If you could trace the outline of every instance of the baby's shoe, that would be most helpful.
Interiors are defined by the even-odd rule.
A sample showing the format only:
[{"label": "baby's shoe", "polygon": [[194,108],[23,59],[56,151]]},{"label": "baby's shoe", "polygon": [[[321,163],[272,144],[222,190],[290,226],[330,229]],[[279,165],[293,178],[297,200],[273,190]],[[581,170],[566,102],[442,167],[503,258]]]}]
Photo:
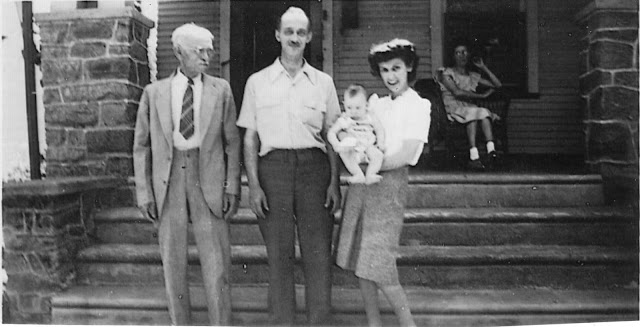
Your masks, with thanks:
[{"label": "baby's shoe", "polygon": [[381,181],[382,180],[382,176],[377,174],[373,174],[371,175],[367,175],[365,178],[365,184],[369,185],[377,183]]},{"label": "baby's shoe", "polygon": [[363,173],[359,175],[355,175],[347,177],[346,179],[349,184],[361,184],[366,183],[366,179]]}]

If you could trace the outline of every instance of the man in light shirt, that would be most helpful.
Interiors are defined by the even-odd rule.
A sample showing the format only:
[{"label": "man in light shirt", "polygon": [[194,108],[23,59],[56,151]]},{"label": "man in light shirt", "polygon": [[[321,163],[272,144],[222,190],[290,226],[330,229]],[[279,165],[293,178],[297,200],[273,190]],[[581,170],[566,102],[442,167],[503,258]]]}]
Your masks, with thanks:
[{"label": "man in light shirt", "polygon": [[298,236],[305,280],[305,294],[308,323],[327,325],[331,320],[331,243],[333,224],[333,214],[340,206],[340,196],[337,158],[326,139],[326,133],[340,113],[338,98],[333,81],[330,76],[309,65],[303,57],[305,46],[311,41],[310,20],[301,8],[291,7],[281,17],[275,32],[276,39],[281,45],[281,54],[272,65],[252,75],[247,82],[240,116],[237,125],[246,129],[244,140],[244,159],[249,183],[251,208],[256,215],[267,249],[269,268],[269,323],[293,326],[296,306],[295,299],[294,276],[295,251],[294,247],[296,231]]},{"label": "man in light shirt", "polygon": [[231,263],[228,220],[236,213],[240,195],[240,137],[236,123],[236,110],[231,90],[227,81],[204,73],[213,55],[213,35],[206,29],[193,24],[186,24],[174,30],[172,37],[174,52],[180,63],[178,69],[168,78],[157,81],[145,88],[138,108],[134,142],[134,162],[137,202],[144,216],[152,221],[157,228],[171,320],[173,325],[191,325],[190,298],[187,276],[187,261],[188,257],[187,226],[191,221],[201,265],[210,322],[213,325],[230,325],[231,312],[230,284],[228,275]]}]

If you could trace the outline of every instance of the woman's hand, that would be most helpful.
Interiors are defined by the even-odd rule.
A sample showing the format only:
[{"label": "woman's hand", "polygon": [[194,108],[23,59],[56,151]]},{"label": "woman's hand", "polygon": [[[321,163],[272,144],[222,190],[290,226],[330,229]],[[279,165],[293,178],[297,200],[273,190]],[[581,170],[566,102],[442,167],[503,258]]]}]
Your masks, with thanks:
[{"label": "woman's hand", "polygon": [[482,93],[482,98],[486,98],[488,97],[495,92],[495,89],[491,88],[486,91],[487,92]]},{"label": "woman's hand", "polygon": [[340,138],[340,139],[339,143],[335,144],[333,147],[334,151],[338,153],[342,153],[354,150],[357,144],[357,140],[353,137],[349,136],[345,136],[344,138]]},{"label": "woman's hand", "polygon": [[499,88],[502,87],[502,83],[500,81],[491,71],[485,64],[482,58],[483,57],[474,57],[472,61],[475,66],[477,67],[489,76],[489,81],[488,81],[483,78],[480,81],[481,84],[487,85],[491,87]]},{"label": "woman's hand", "polygon": [[480,69],[483,70],[487,69],[487,67],[484,62],[482,58],[483,57],[474,57],[472,60],[473,64]]}]

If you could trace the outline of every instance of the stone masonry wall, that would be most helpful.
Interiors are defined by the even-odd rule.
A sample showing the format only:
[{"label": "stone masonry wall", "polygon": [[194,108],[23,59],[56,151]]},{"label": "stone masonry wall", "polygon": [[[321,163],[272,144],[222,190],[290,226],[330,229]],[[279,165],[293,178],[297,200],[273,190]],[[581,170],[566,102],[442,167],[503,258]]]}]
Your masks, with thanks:
[{"label": "stone masonry wall", "polygon": [[587,163],[602,174],[611,202],[630,200],[637,206],[638,188],[639,137],[638,130],[639,124],[638,47],[638,0],[594,0],[576,16],[578,23],[585,32],[582,42],[582,51],[579,58],[581,67],[580,88],[585,109],[585,128]]},{"label": "stone masonry wall", "polygon": [[47,148],[46,157],[46,177],[115,175],[124,176],[133,176],[132,159],[132,149],[135,120],[138,103],[143,87],[150,82],[146,42],[153,23],[131,7],[114,10],[90,9],[36,15],[35,19],[40,28],[45,114],[45,123]]},{"label": "stone masonry wall", "polygon": [[55,293],[65,289],[75,276],[74,261],[77,252],[89,242],[94,229],[92,220],[94,208],[100,205],[97,196],[97,192],[112,189],[123,182],[118,178],[88,178],[83,178],[33,181],[3,184],[2,213],[2,222],[4,242],[2,264],[8,277],[3,299],[3,323],[51,324],[51,298]]}]

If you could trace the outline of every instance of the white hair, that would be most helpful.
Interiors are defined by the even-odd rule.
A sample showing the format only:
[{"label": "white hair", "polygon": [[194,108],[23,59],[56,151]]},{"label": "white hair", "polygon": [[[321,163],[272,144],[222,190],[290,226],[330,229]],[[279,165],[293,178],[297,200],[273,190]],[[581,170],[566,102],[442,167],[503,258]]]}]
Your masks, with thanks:
[{"label": "white hair", "polygon": [[213,34],[207,29],[197,25],[193,23],[187,23],[175,29],[172,33],[171,40],[174,47],[179,45],[183,45],[185,40],[190,38],[195,39],[211,42],[214,40]]}]

